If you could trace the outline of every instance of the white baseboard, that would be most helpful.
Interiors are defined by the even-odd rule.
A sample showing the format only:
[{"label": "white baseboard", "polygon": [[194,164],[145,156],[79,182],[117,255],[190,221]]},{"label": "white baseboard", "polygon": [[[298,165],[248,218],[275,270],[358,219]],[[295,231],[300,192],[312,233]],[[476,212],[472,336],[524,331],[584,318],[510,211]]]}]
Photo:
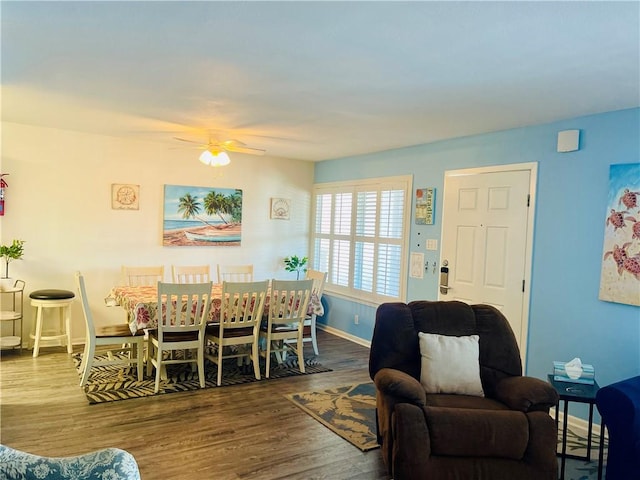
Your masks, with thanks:
[{"label": "white baseboard", "polygon": [[326,325],[323,325],[318,323],[317,328],[344,339],[348,340],[365,347],[370,348],[371,346],[371,342],[345,332]]},{"label": "white baseboard", "polygon": [[[586,437],[588,430],[588,421],[568,414],[568,427]],[[593,423],[592,429],[593,433],[592,434],[595,438],[599,438],[601,427],[599,423]],[[559,422],[564,422],[564,415],[561,410],[559,413]],[[550,415],[555,419],[555,408],[550,409]],[[605,438],[607,437],[607,433],[605,430]],[[560,424],[559,428],[562,428]]]}]

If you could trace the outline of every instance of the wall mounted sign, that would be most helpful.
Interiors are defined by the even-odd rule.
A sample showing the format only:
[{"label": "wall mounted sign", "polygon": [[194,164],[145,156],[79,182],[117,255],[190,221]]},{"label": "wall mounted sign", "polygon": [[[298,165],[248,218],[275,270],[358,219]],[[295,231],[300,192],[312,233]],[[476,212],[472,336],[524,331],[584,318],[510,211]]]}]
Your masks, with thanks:
[{"label": "wall mounted sign", "polygon": [[633,305],[640,305],[640,163],[610,165],[608,202],[606,208],[606,218],[604,222],[604,241],[599,296],[600,300]]},{"label": "wall mounted sign", "polygon": [[140,186],[132,184],[112,184],[112,209],[127,210],[139,210],[139,192]]},{"label": "wall mounted sign", "polygon": [[416,189],[416,200],[415,223],[419,225],[432,225],[434,222],[435,194],[435,188]]},{"label": "wall mounted sign", "polygon": [[236,189],[189,186],[164,185],[164,196],[163,246],[239,246],[241,241],[242,219],[242,190]]}]

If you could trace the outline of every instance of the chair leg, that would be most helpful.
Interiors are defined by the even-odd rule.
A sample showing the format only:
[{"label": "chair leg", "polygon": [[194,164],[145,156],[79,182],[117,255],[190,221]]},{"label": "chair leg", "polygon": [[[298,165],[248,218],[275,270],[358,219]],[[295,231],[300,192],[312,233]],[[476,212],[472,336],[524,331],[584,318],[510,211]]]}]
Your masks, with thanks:
[{"label": "chair leg", "polygon": [[162,358],[162,350],[158,348],[157,347],[156,366],[156,373],[155,380],[154,393],[158,393],[159,390],[159,386],[161,378],[162,368],[165,366],[161,364]]},{"label": "chair leg", "polygon": [[199,375],[200,387],[203,388],[205,387],[205,382],[204,359],[204,348],[203,347],[197,349],[198,374]]},{"label": "chair leg", "polygon": [[305,373],[305,369],[303,345],[304,345],[303,341],[302,332],[300,332],[297,343],[299,368],[301,372],[301,373]]},{"label": "chair leg", "polygon": [[70,305],[68,304],[61,309],[64,311],[65,323],[65,330],[66,336],[67,350],[68,354],[72,354],[73,352],[72,340],[71,327],[71,320]]},{"label": "chair leg", "polygon": [[33,354],[33,358],[38,357],[40,345],[40,339],[42,335],[43,312],[43,308],[38,305],[36,313],[36,325],[34,343]]},{"label": "chair leg", "polygon": [[87,359],[83,358],[84,366],[84,370],[82,371],[82,375],[80,385],[82,388],[88,380],[89,376],[93,363],[95,352],[95,345],[89,341],[85,346],[85,351],[84,355]]},{"label": "chair leg", "polygon": [[316,331],[316,316],[314,313],[311,318],[311,339],[314,352],[316,356],[319,354],[318,349]]},{"label": "chair leg", "polygon": [[259,353],[258,348],[258,342],[254,341],[252,345],[252,354],[250,358],[253,362],[255,378],[260,381]]},{"label": "chair leg", "polygon": [[267,337],[266,348],[266,360],[265,377],[269,379],[270,369],[271,347],[271,342],[269,337]]},{"label": "chair leg", "polygon": [[[144,377],[144,341],[138,341],[136,346],[137,348],[137,367],[138,381],[142,381]],[[133,351],[134,344],[132,344],[131,346]]]},{"label": "chair leg", "polygon": [[[223,347],[222,345],[218,345],[218,351],[217,372],[217,386],[221,385],[222,374],[223,358]],[[221,338],[220,341],[222,341]]]},{"label": "chair leg", "polygon": [[147,352],[147,376],[150,376],[152,372],[153,365],[153,361],[152,360],[154,357],[154,346],[153,342],[150,340],[148,341]]}]

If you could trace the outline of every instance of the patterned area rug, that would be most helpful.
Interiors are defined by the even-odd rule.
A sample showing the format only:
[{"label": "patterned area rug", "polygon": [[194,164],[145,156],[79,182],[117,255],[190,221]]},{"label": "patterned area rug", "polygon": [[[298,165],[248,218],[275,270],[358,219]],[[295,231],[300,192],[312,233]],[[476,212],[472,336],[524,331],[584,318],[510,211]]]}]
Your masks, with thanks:
[{"label": "patterned area rug", "polygon": [[[375,399],[375,388],[373,383],[364,383],[337,387],[321,391],[304,392],[286,395],[286,397],[304,411],[337,434],[363,451],[371,450],[379,447],[376,440]],[[592,441],[591,461],[572,459],[566,459],[565,470],[565,480],[597,480],[599,439],[594,437]],[[579,433],[568,428],[567,452],[573,455],[586,456],[587,446],[587,439]],[[559,437],[558,450],[560,451],[561,445]],[[561,458],[557,458],[560,469]],[[606,462],[606,442],[605,444],[605,464]]]},{"label": "patterned area rug", "polygon": [[[150,378],[145,375],[144,381],[138,381],[136,368],[117,366],[93,367],[88,381],[84,388],[85,394],[90,404],[108,402],[150,396],[154,395],[155,377],[155,368]],[[222,386],[228,386],[301,375],[306,375],[333,371],[318,363],[315,358],[305,359],[305,374],[301,373],[298,367],[297,357],[289,356],[286,362],[279,364],[272,362],[269,379],[262,376],[261,380],[255,380],[252,364],[239,367],[233,358],[223,362]],[[167,365],[168,380],[161,381],[159,394],[173,393],[200,389],[197,371],[193,373],[189,364]],[[206,383],[205,388],[215,388],[217,377],[217,365],[205,360]],[[79,375],[82,354],[74,354],[73,359]],[[264,372],[264,366],[261,366],[261,372]]]},{"label": "patterned area rug", "polygon": [[299,393],[286,395],[287,398],[307,413],[327,427],[363,451],[379,448],[376,438],[375,413],[376,409],[375,388],[373,383],[360,384],[343,386],[321,391]]},{"label": "patterned area rug", "polygon": [[[590,460],[584,460],[569,458],[566,459],[565,472],[565,480],[597,480],[598,474],[599,436],[595,435],[592,438]],[[569,426],[567,429],[567,453],[571,455],[586,457],[588,444],[585,431],[585,433],[575,431]],[[556,451],[561,452],[562,448],[561,442],[562,438],[562,422],[559,426],[558,450]],[[606,465],[607,442],[605,438],[604,458],[604,462],[602,478],[605,478]],[[561,459],[558,455],[558,467],[561,468]]]}]

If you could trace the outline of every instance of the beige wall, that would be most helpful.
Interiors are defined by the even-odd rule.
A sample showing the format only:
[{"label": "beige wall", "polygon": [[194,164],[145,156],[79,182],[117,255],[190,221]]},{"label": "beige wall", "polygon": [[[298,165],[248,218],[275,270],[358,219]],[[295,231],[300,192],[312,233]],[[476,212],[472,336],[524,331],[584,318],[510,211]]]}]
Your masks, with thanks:
[{"label": "beige wall", "polygon": [[[203,165],[197,160],[200,151],[192,149],[173,149],[171,144],[130,140],[2,122],[1,173],[9,173],[5,216],[0,218],[0,239],[4,245],[16,238],[25,240],[25,257],[10,264],[10,277],[25,279],[28,292],[44,288],[58,288],[74,290],[73,273],[79,269],[85,274],[90,304],[96,315],[120,322],[123,314],[119,308],[104,307],[104,298],[118,281],[121,264],[141,265],[164,264],[168,282],[171,264],[210,264],[213,272],[217,263],[254,263],[256,278],[295,278],[282,267],[283,256],[308,253],[310,195],[313,179],[313,164],[309,162],[235,154],[229,166],[217,170]],[[163,188],[165,184],[238,188],[243,190],[243,222],[242,245],[238,247],[162,247]],[[113,183],[140,184],[140,209],[136,211],[111,210],[110,190]],[[270,220],[270,197],[286,197],[292,200],[291,221]],[[73,340],[83,342],[84,330],[79,302],[73,306]],[[25,330],[27,339],[33,315],[28,299],[25,303]]]}]

